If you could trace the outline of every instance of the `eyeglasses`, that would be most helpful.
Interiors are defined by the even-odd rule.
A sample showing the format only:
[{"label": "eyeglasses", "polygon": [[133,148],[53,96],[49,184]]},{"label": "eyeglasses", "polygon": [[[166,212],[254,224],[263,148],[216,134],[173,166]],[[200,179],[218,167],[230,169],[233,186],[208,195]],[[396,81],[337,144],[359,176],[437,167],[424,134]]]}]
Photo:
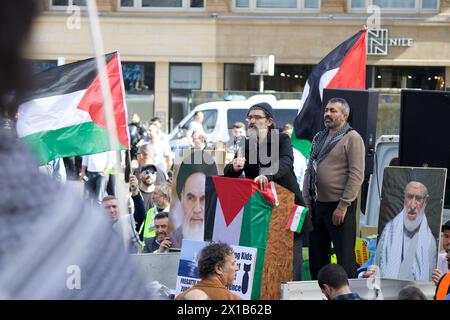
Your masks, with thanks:
[{"label": "eyeglasses", "polygon": [[155,174],[156,172],[156,171],[148,169],[144,170],[141,172],[148,175],[149,174]]},{"label": "eyeglasses", "polygon": [[405,193],[405,198],[408,200],[413,200],[415,197],[415,200],[419,202],[423,202],[427,196],[417,195],[409,193]]},{"label": "eyeglasses", "polygon": [[252,119],[258,120],[263,119],[268,117],[264,116],[256,115],[251,116],[253,115],[249,115],[249,117],[248,115],[246,119],[249,123]]}]

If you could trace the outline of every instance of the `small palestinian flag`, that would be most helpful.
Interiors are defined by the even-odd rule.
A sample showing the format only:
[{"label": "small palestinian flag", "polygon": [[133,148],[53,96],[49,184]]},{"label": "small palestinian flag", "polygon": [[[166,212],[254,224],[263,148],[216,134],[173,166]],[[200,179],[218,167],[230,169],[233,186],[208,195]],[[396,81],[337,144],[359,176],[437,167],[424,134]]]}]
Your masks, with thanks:
[{"label": "small palestinian flag", "polygon": [[272,187],[264,191],[259,190],[259,186],[250,179],[239,179],[214,176],[212,177],[206,177],[205,192],[205,241],[218,241],[225,242],[231,245],[237,245],[257,248],[257,257],[252,290],[252,300],[259,299],[260,293],[266,246],[269,227],[273,206],[278,203],[275,188],[272,183]]},{"label": "small palestinian flag", "polygon": [[308,212],[308,208],[303,207],[295,204],[290,215],[288,223],[285,229],[295,232],[300,233],[306,216]]},{"label": "small palestinian flag", "polygon": [[320,131],[323,119],[322,106],[323,88],[336,88],[365,89],[366,73],[366,30],[362,30],[336,47],[315,66],[308,78],[303,92],[299,112],[294,122],[294,134],[292,134],[292,144],[304,157],[309,158],[312,140],[316,133]]},{"label": "small palestinian flag", "polygon": [[[17,127],[18,136],[30,146],[40,164],[45,164],[52,160],[61,157],[92,154],[111,150],[109,143],[99,79],[95,59],[90,59],[60,66],[37,74],[33,80],[33,89],[19,108]],[[105,55],[107,73],[109,81],[118,138],[121,149],[129,149],[129,140],[127,124],[127,112],[119,54],[116,52]]]}]

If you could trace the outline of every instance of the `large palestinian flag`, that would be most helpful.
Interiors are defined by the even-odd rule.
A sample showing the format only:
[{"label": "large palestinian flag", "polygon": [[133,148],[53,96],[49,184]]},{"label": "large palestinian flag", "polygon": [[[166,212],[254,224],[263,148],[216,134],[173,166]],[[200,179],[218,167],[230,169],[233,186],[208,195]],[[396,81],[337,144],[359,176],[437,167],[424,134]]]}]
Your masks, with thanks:
[{"label": "large palestinian flag", "polygon": [[205,241],[221,241],[233,245],[252,247],[257,248],[257,257],[252,290],[252,300],[259,299],[260,293],[266,245],[273,205],[277,204],[276,192],[272,183],[272,188],[265,191],[259,190],[258,184],[254,183],[252,179],[238,179],[214,176],[212,177],[206,177],[205,194]]},{"label": "large palestinian flag", "polygon": [[304,157],[309,158],[312,140],[316,133],[320,130],[323,117],[322,112],[322,100],[324,88],[336,88],[365,89],[366,73],[366,31],[362,30],[343,42],[333,50],[315,66],[307,80],[302,96],[299,112],[294,122],[294,134],[292,136],[292,144]]},{"label": "large palestinian flag", "polygon": [[[30,145],[40,165],[59,157],[93,154],[111,150],[109,143],[99,79],[95,59],[90,59],[64,65],[37,74],[33,80],[33,89],[19,109],[17,128],[18,135],[26,143]],[[105,56],[107,73],[109,81],[118,138],[121,149],[129,149],[129,141],[127,123],[127,113],[119,55],[116,51]]]}]

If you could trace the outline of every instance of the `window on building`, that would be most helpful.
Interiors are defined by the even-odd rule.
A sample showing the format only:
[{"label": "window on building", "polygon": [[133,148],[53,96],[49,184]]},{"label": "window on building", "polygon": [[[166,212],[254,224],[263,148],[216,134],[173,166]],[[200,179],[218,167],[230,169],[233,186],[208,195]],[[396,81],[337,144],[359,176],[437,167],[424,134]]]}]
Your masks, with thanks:
[{"label": "window on building", "polygon": [[125,97],[129,116],[135,113],[139,114],[143,123],[145,123],[155,115],[154,110],[154,88],[155,64],[151,62],[122,62],[122,70],[124,85],[126,93],[126,97]]},{"label": "window on building", "polygon": [[119,9],[128,10],[145,10],[178,9],[182,10],[199,9],[204,9],[205,5],[205,0],[118,0]]},{"label": "window on building", "polygon": [[[264,76],[264,86],[265,90],[272,90],[282,92],[302,92],[304,88],[307,78],[312,70],[312,65],[277,65],[276,63],[275,68],[274,76]],[[224,86],[224,90],[259,91],[259,77],[257,76],[250,75],[253,71],[253,64],[225,64]]]},{"label": "window on building", "polygon": [[31,62],[31,69],[33,74],[35,74],[48,70],[57,66],[57,61],[55,60],[36,60]]},{"label": "window on building", "polygon": [[125,89],[127,93],[140,94],[145,94],[150,91],[154,91],[154,78],[155,68],[154,63],[142,62],[122,62],[122,70]]},{"label": "window on building", "polygon": [[438,11],[439,7],[439,0],[349,0],[350,10],[360,11],[365,9],[370,5],[375,5],[379,7],[384,11],[392,11],[409,13],[414,12],[419,12]]},{"label": "window on building", "polygon": [[50,0],[50,7],[57,8],[61,7],[65,7],[74,5],[81,6],[86,6],[86,0]]},{"label": "window on building", "polygon": [[366,5],[366,0],[350,0],[351,5],[351,9],[365,9]]},{"label": "window on building", "polygon": [[190,0],[190,7],[193,8],[204,8],[204,0]]},{"label": "window on building", "polygon": [[154,7],[158,8],[163,7],[177,8],[181,8],[182,6],[182,0],[142,0],[142,7]]},{"label": "window on building", "polygon": [[393,9],[414,9],[416,0],[372,0],[372,4],[375,5],[379,6],[380,8]]},{"label": "window on building", "polygon": [[237,10],[260,11],[266,11],[270,10],[281,11],[287,11],[291,12],[293,10],[315,10],[317,11],[320,7],[320,0],[234,0],[234,8]]},{"label": "window on building", "polygon": [[297,6],[297,0],[256,0],[256,8],[296,8]]},{"label": "window on building", "polygon": [[130,7],[134,7],[134,0],[120,0],[119,7],[124,7],[128,8]]},{"label": "window on building", "polygon": [[422,7],[420,8],[424,9],[437,10],[439,8],[438,1],[439,0],[422,0]]},{"label": "window on building", "polygon": [[169,125],[170,129],[174,128],[190,111],[192,104],[191,94],[193,90],[200,90],[202,87],[202,65],[197,63],[171,63],[169,67]]},{"label": "window on building", "polygon": [[445,68],[441,67],[414,67],[380,66],[368,67],[368,87],[381,88],[405,88],[429,90],[445,90]]},{"label": "window on building", "polygon": [[230,90],[253,91],[258,91],[259,87],[258,77],[249,75],[253,72],[253,64],[224,64],[224,90]]},{"label": "window on building", "polygon": [[319,9],[319,0],[305,0],[304,3],[304,8],[307,9]]},{"label": "window on building", "polygon": [[238,8],[249,8],[250,6],[250,0],[235,0],[235,7]]}]

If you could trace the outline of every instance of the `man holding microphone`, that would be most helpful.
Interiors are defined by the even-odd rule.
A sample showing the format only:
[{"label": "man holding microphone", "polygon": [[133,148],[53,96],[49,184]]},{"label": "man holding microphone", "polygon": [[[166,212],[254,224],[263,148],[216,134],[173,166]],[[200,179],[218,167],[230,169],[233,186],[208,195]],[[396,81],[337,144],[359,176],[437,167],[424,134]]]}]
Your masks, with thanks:
[{"label": "man holding microphone", "polygon": [[[295,194],[295,204],[305,206],[301,194],[293,169],[293,152],[290,139],[288,135],[284,133],[280,133],[276,126],[273,109],[271,105],[263,102],[253,105],[249,110],[247,114],[248,128],[248,137],[245,141],[244,152],[244,157],[240,157],[236,154],[232,162],[224,167],[224,175],[228,177],[240,177],[243,173],[246,178],[252,179],[259,184],[262,190],[267,190],[270,181],[277,183]],[[294,233],[294,270],[293,281],[299,281],[303,279],[302,266],[303,262],[302,255],[302,235],[312,230],[312,226],[310,218],[308,214],[304,222],[301,233]]]}]

